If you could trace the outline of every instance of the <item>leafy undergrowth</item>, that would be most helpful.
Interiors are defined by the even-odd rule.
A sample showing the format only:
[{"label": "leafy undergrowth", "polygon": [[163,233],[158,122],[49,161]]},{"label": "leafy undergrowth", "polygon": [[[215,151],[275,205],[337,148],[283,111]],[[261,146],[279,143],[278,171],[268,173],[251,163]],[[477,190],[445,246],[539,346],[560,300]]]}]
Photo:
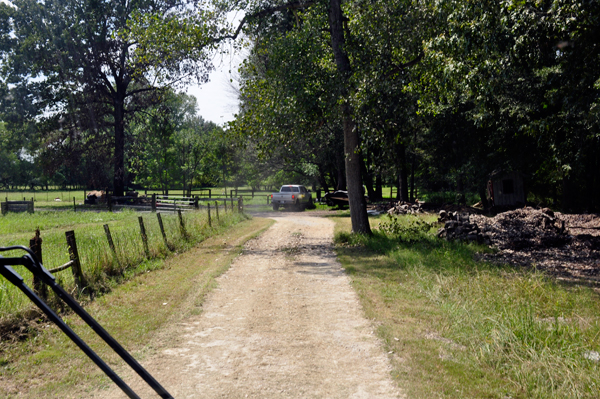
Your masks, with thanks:
[{"label": "leafy undergrowth", "polygon": [[536,271],[497,266],[473,260],[475,252],[490,250],[473,244],[451,243],[436,238],[428,216],[421,222],[412,217],[401,218],[397,221],[381,221],[384,229],[375,229],[373,236],[351,235],[348,218],[336,219],[336,250],[358,293],[368,317],[374,320],[391,356],[394,377],[411,398],[597,398],[600,391],[600,364],[598,360],[600,349],[600,298],[597,292],[586,286],[564,284]]}]

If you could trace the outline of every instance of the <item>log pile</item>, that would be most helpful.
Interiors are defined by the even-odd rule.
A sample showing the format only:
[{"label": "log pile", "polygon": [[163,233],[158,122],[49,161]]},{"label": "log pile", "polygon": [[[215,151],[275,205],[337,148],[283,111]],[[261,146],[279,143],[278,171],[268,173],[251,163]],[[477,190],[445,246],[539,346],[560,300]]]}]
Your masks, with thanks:
[{"label": "log pile", "polygon": [[409,214],[416,215],[414,214],[425,213],[421,206],[421,203],[417,201],[416,203],[411,203],[403,201],[400,201],[395,204],[392,204],[392,207],[387,210],[387,212],[390,216],[395,215]]},{"label": "log pile", "polygon": [[472,219],[484,229],[488,228],[494,244],[500,251],[490,254],[481,254],[477,257],[490,261],[537,268],[557,277],[577,281],[582,280],[600,282],[600,214],[572,214],[554,213],[549,209],[536,209],[528,207],[500,214],[492,218],[472,214]]},{"label": "log pile", "polygon": [[482,244],[491,245],[491,237],[479,228],[477,224],[471,222],[469,213],[451,212],[446,212],[444,209],[439,212],[438,222],[444,223],[444,227],[440,228],[437,233],[438,238],[444,238],[449,241],[453,240],[469,242],[476,242]]}]

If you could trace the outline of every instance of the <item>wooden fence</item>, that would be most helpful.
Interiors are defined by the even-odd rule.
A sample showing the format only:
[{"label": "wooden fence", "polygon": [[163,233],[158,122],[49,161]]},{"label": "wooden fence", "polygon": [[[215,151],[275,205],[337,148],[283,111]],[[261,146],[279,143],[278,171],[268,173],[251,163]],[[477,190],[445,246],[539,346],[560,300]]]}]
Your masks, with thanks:
[{"label": "wooden fence", "polygon": [[0,211],[2,215],[6,215],[9,212],[23,212],[34,213],[34,203],[33,198],[29,201],[25,200],[22,201],[8,201],[8,199],[4,202],[0,202]]},{"label": "wooden fence", "polygon": [[172,212],[196,210],[207,208],[206,203],[220,203],[226,208],[228,207],[233,210],[236,205],[239,209],[243,208],[243,197],[213,197],[211,196],[203,198],[198,196],[189,197],[181,196],[152,194],[152,197],[138,197],[128,196],[120,197],[109,195],[103,200],[99,200],[97,205],[77,205],[75,196],[73,199],[73,211],[91,209],[114,211],[124,209],[130,209],[142,212]]},{"label": "wooden fence", "polygon": [[[83,292],[88,291],[92,298],[94,293],[92,293],[82,270],[74,231],[67,231],[65,234],[70,261],[60,266],[49,269],[50,273],[55,273],[71,269],[78,292]],[[42,242],[39,229],[35,231],[35,235],[30,241],[30,247],[35,254],[39,261],[43,264]],[[140,230],[140,237],[144,250],[145,255],[147,259],[151,258],[146,230],[143,217],[139,215],[138,219]],[[103,225],[108,245],[116,262],[121,268],[121,263],[117,254],[117,249],[115,244],[108,224]],[[174,245],[168,241],[162,218],[161,213],[157,212],[157,217],[160,230],[165,246],[171,251],[175,249]],[[41,281],[34,277],[32,285],[37,294],[45,300],[47,299],[47,288]],[[182,237],[188,237],[185,221],[182,215],[182,209],[177,209],[179,231]],[[206,206],[208,214],[208,225],[212,228],[211,203],[207,201]],[[215,219],[219,220],[219,205],[218,201],[214,201]],[[237,201],[238,212],[243,212],[243,198]],[[234,204],[231,200],[230,212],[234,212]],[[223,206],[226,213],[227,211],[227,206]]]}]

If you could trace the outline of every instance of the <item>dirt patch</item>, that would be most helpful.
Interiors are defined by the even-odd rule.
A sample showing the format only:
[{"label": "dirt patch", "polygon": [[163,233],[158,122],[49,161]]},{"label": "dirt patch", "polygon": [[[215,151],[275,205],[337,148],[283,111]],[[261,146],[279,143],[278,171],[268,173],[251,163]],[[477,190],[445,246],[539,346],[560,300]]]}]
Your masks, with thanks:
[{"label": "dirt patch", "polygon": [[[373,332],[373,327],[364,317],[355,292],[332,250],[333,222],[304,214],[287,213],[274,215],[277,222],[265,233],[245,246],[244,253],[234,261],[229,271],[218,279],[219,287],[208,296],[202,313],[170,327],[152,345],[156,350],[156,354],[142,363],[175,398],[397,398],[403,396],[390,377],[389,362]],[[154,397],[151,389],[128,372],[123,377],[142,398]],[[113,387],[107,391],[97,392],[93,397],[110,398],[126,397]]]}]

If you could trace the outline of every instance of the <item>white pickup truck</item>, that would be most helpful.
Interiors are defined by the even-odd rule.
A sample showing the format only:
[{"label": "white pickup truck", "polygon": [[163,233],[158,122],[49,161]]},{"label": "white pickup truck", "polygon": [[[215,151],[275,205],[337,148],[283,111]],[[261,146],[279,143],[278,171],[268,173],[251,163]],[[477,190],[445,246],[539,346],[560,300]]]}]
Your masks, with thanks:
[{"label": "white pickup truck", "polygon": [[283,185],[278,193],[271,194],[271,202],[273,210],[277,211],[280,206],[297,210],[303,210],[307,207],[312,206],[313,203],[312,198],[312,194],[303,185]]}]

